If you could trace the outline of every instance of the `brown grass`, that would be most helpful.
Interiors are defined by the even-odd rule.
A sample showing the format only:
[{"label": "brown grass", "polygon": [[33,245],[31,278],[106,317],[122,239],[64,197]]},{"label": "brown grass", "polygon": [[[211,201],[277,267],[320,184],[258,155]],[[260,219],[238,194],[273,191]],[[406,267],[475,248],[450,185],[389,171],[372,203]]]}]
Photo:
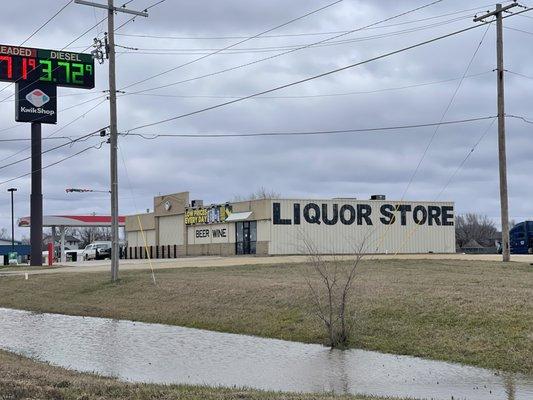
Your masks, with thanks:
[{"label": "brown grass", "polygon": [[[359,271],[352,302],[358,322],[348,344],[353,347],[453,361],[516,372],[533,374],[533,269],[530,265],[514,263],[505,265],[496,262],[401,260],[363,261]],[[164,270],[156,271],[157,287],[152,284],[148,271],[123,272],[121,283],[110,285],[108,273],[31,276],[28,282],[19,277],[1,278],[0,283],[0,306],[77,315],[98,316],[162,323],[307,342],[325,342],[325,332],[312,315],[309,296],[303,275],[307,269],[302,265],[280,265]]]}]

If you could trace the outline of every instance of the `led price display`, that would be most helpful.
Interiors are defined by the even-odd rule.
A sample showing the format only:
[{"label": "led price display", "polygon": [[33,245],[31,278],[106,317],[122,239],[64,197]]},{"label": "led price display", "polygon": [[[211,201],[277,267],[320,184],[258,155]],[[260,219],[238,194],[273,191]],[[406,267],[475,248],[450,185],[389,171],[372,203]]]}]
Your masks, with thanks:
[{"label": "led price display", "polygon": [[53,84],[60,86],[90,89],[94,88],[94,60],[90,54],[80,53],[75,53],[51,50],[16,47],[12,46],[0,45],[0,81],[16,82],[23,83],[24,81],[31,82],[38,81]]}]

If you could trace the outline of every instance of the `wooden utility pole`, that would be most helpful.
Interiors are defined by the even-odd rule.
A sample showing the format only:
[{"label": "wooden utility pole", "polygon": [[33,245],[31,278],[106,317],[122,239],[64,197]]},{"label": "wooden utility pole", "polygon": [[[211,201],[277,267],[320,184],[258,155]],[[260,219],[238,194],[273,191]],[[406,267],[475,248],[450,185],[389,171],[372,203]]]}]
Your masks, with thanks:
[{"label": "wooden utility pole", "polygon": [[509,9],[518,6],[516,2],[504,7],[500,4],[496,4],[496,10],[475,18],[475,22],[481,21],[492,16],[496,16],[497,42],[497,95],[498,117],[498,139],[499,161],[500,195],[502,238],[502,254],[504,262],[510,262],[509,231],[508,191],[507,180],[506,142],[505,133],[504,71],[503,48],[503,13]]},{"label": "wooden utility pole", "polygon": [[114,16],[115,12],[121,12],[146,17],[149,15],[145,12],[139,12],[130,10],[123,7],[114,7],[114,0],[108,0],[107,5],[104,5],[83,0],[75,0],[76,3],[101,8],[107,9],[108,13],[108,33],[107,31],[108,45],[106,50],[109,61],[109,93],[110,115],[110,182],[111,204],[111,231],[112,237],[111,260],[111,278],[112,282],[116,282],[119,277],[119,259],[120,255],[119,232],[118,181],[118,159],[117,155],[118,147],[118,127],[117,116],[116,85],[115,43],[114,38]]}]

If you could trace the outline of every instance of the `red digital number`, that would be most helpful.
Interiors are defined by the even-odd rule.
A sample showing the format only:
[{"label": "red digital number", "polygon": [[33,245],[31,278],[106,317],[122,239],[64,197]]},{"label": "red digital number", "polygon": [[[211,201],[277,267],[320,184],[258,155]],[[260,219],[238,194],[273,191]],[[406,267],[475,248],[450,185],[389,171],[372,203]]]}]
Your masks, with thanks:
[{"label": "red digital number", "polygon": [[[27,79],[27,73],[33,71],[36,67],[36,60],[31,58],[32,59],[27,58],[23,58],[22,61],[22,79],[25,80]],[[28,70],[28,66],[32,68],[31,69],[29,72]]]},{"label": "red digital number", "polygon": [[7,64],[7,77],[8,79],[12,79],[13,75],[12,58],[11,56],[4,55],[0,55],[0,62],[5,61]]}]

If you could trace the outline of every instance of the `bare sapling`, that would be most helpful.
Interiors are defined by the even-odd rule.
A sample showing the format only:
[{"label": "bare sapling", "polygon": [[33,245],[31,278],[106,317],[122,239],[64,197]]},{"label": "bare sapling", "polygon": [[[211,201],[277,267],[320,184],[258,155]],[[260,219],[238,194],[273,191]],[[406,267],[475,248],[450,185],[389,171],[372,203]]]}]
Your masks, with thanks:
[{"label": "bare sapling", "polygon": [[328,345],[334,348],[342,348],[347,346],[352,328],[355,322],[355,314],[351,306],[357,269],[363,257],[362,246],[354,253],[353,258],[340,260],[334,257],[326,257],[320,254],[315,246],[309,240],[304,240],[309,256],[309,261],[305,276],[313,307],[313,313],[326,329]]}]

